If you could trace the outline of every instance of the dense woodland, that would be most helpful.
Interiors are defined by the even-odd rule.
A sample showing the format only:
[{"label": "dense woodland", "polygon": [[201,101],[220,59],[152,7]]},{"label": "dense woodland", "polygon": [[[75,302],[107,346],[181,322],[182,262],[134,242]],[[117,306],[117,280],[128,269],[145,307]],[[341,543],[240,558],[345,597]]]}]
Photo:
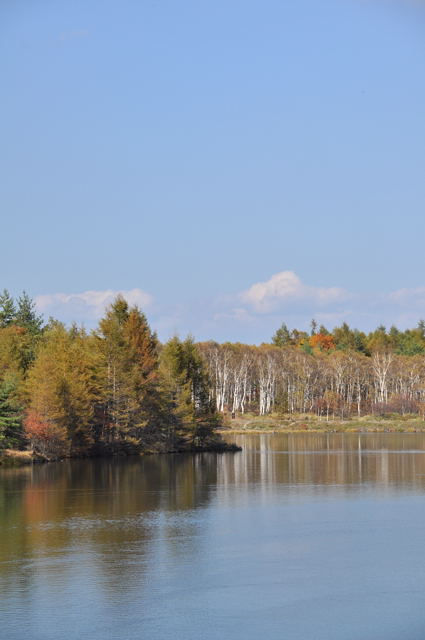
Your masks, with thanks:
[{"label": "dense woodland", "polygon": [[277,330],[270,343],[259,346],[209,342],[195,344],[192,338],[181,340],[175,336],[162,346],[150,328],[145,316],[137,307],[130,307],[121,296],[107,309],[96,330],[89,332],[76,326],[69,328],[51,318],[45,323],[36,310],[34,302],[24,293],[15,301],[6,290],[0,296],[0,448],[29,448],[48,457],[140,450],[166,451],[209,447],[215,440],[215,433],[223,415],[252,412],[262,415],[274,412],[284,414],[313,413],[320,417],[346,418],[368,414],[383,415],[392,413],[425,415],[425,322],[421,321],[415,329],[403,331],[381,327],[368,334],[351,329],[346,323],[330,332],[312,321],[310,333],[287,329],[285,323]]},{"label": "dense woodland", "polygon": [[138,307],[131,307],[119,296],[106,311],[96,330],[90,333],[75,326],[68,328],[52,318],[45,325],[36,311],[34,303],[25,293],[15,302],[5,290],[0,298],[0,447],[7,448],[31,447],[34,451],[49,457],[116,452],[130,453],[140,450],[167,451],[204,448],[218,442],[215,434],[218,418],[211,398],[204,364],[198,349],[191,338],[182,341],[175,337],[161,346]]}]

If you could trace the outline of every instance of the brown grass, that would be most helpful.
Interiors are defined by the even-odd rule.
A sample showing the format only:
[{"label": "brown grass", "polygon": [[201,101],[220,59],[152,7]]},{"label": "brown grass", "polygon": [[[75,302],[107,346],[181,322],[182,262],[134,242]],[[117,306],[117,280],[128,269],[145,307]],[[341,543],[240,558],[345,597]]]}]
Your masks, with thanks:
[{"label": "brown grass", "polygon": [[20,466],[30,464],[37,458],[34,455],[31,451],[25,450],[4,449],[0,451],[0,465],[7,466]]},{"label": "brown grass", "polygon": [[384,417],[378,416],[367,416],[355,417],[342,420],[337,418],[328,421],[324,418],[319,418],[313,414],[286,415],[278,414],[272,414],[265,416],[260,416],[253,414],[239,414],[233,420],[226,418],[223,424],[227,433],[254,433],[277,432],[281,433],[310,432],[316,433],[327,432],[425,432],[425,422],[417,415],[393,415]]}]

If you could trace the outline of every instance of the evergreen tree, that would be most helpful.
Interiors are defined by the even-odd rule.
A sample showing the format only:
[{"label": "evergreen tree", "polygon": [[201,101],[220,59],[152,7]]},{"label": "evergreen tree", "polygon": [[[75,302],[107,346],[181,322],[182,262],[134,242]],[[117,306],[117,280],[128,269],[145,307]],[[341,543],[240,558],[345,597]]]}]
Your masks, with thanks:
[{"label": "evergreen tree", "polygon": [[365,334],[356,329],[354,331],[354,349],[360,353],[362,353],[366,355],[370,355],[366,348],[366,338]]},{"label": "evergreen tree", "polygon": [[8,291],[5,288],[0,296],[0,329],[8,326],[14,322],[16,314],[16,310],[13,298],[10,295]]},{"label": "evergreen tree", "polygon": [[5,381],[0,386],[0,447],[13,448],[22,446],[23,442],[23,435],[21,411],[14,400],[13,395],[15,391],[15,387],[13,383]]},{"label": "evergreen tree", "polygon": [[202,358],[191,336],[182,342],[175,336],[165,345],[161,355],[161,369],[163,389],[169,404],[172,408],[173,428],[176,439],[184,443],[188,442],[193,445],[201,445],[213,437],[214,431],[218,424],[218,419],[213,405],[210,400],[208,379],[205,370]]},{"label": "evergreen tree", "polygon": [[24,291],[17,301],[17,308],[14,321],[17,325],[26,329],[31,334],[36,335],[40,333],[42,328],[43,320],[42,316],[37,314],[35,302],[29,297],[25,291]]},{"label": "evergreen tree", "polygon": [[420,328],[418,328],[401,332],[392,328],[390,331],[390,336],[393,337],[392,330],[397,331],[396,338],[391,345],[393,349],[397,354],[411,356],[424,353],[425,351],[425,343],[422,337],[422,333]]},{"label": "evergreen tree", "polygon": [[281,327],[276,331],[272,338],[272,344],[279,347],[283,347],[289,345],[292,341],[290,332],[286,324],[282,323]]}]

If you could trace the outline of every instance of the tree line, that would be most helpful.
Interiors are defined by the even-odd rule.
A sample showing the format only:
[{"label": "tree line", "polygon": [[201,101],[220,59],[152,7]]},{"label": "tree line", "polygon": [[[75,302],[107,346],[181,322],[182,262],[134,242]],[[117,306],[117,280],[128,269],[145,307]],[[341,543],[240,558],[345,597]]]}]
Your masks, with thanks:
[{"label": "tree line", "polygon": [[371,357],[349,350],[310,354],[293,347],[278,347],[271,345],[253,346],[230,344],[203,343],[200,347],[206,362],[212,386],[211,391],[218,412],[255,412],[261,415],[277,412],[285,414],[313,413],[319,416],[346,418],[368,414],[382,415],[392,413],[424,415],[425,410],[425,356],[400,356],[391,352],[377,351]]},{"label": "tree line", "polygon": [[344,324],[330,331],[312,321],[310,333],[288,329],[284,323],[268,343],[256,346],[235,343],[195,342],[190,336],[184,340],[174,337],[164,344],[160,343],[142,311],[136,306],[132,307],[120,296],[110,305],[94,331],[89,332],[75,325],[68,327],[51,317],[46,323],[37,312],[34,302],[25,292],[15,301],[6,290],[0,296],[0,448],[30,448],[46,456],[79,455],[138,449],[164,451],[211,446],[223,414],[253,412],[263,416],[276,411],[284,414],[313,413],[319,416],[347,418],[354,415],[399,413],[425,415],[425,324],[422,320],[416,328],[404,331],[382,327],[366,334]]},{"label": "tree line", "polygon": [[0,297],[0,448],[30,448],[45,456],[80,455],[109,451],[155,450],[164,451],[204,447],[216,442],[215,429],[218,423],[217,411],[210,397],[208,379],[200,352],[190,337],[184,340],[174,337],[162,346],[138,306],[130,307],[120,295],[106,311],[96,330],[89,333],[75,325],[70,328],[51,318],[45,325],[34,303],[25,293],[15,301],[5,290]]},{"label": "tree line", "polygon": [[296,329],[290,331],[284,323],[272,337],[271,343],[254,346],[239,344],[207,342],[199,345],[206,363],[211,383],[211,392],[218,412],[240,412],[253,411],[263,415],[276,411],[284,414],[311,413],[321,416],[345,418],[370,414],[384,415],[392,413],[425,415],[425,321],[420,321],[415,329],[400,331],[394,326],[387,330],[383,325],[368,334],[351,328],[345,323],[331,331],[312,320],[310,334]]}]

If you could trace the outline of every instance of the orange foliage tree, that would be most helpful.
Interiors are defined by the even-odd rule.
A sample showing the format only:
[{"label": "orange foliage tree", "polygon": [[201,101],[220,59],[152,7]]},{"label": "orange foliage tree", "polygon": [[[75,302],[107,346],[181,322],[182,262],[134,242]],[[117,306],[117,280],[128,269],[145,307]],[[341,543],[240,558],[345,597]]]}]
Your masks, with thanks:
[{"label": "orange foliage tree", "polygon": [[313,335],[310,339],[310,344],[312,348],[318,348],[322,351],[329,351],[335,348],[335,344],[333,336],[331,334],[327,335],[320,333]]},{"label": "orange foliage tree", "polygon": [[66,429],[58,426],[57,424],[50,422],[38,413],[34,411],[28,411],[25,418],[24,423],[25,434],[31,444],[33,450],[47,456],[60,456],[67,452],[67,436]]}]

